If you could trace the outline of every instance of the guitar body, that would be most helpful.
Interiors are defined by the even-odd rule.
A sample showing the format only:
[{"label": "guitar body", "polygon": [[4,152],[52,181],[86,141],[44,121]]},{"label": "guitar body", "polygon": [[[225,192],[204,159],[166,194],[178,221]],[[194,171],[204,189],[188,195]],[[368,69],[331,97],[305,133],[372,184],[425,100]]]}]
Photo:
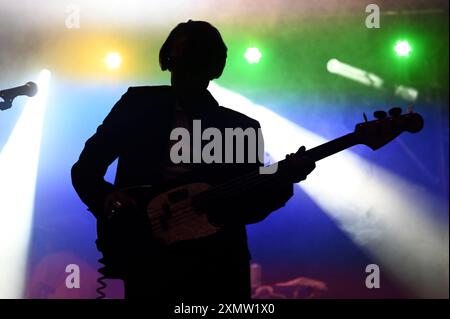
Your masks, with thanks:
[{"label": "guitar body", "polygon": [[97,231],[98,235],[97,248],[103,253],[102,263],[106,265],[100,272],[110,278],[121,278],[128,266],[135,264],[134,260],[138,263],[143,258],[157,254],[159,250],[175,243],[209,236],[217,232],[219,228],[210,224],[206,213],[196,208],[192,202],[193,197],[211,188],[207,183],[193,183],[177,187],[160,193],[156,188],[149,186],[141,186],[124,189],[123,192],[135,199],[137,203],[136,207],[128,207],[121,210],[109,218],[98,218],[97,223]]},{"label": "guitar body", "polygon": [[149,201],[146,211],[150,221],[151,231],[154,238],[165,245],[170,245],[179,241],[195,239],[211,235],[217,232],[218,228],[210,224],[206,213],[197,209],[192,203],[192,197],[211,188],[208,184],[202,183],[194,183],[175,188],[165,192],[155,197]]}]

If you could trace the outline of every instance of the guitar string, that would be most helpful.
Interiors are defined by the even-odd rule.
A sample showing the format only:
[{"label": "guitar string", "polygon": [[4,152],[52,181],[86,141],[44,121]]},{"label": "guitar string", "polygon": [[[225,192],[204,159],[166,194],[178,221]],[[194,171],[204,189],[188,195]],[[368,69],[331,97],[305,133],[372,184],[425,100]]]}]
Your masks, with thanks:
[{"label": "guitar string", "polygon": [[[239,176],[231,180],[205,191],[195,195],[192,198],[192,203],[202,201],[205,203],[209,203],[219,198],[223,200],[231,197],[238,192],[244,191],[251,187],[268,182],[275,176],[280,176],[275,174],[265,174],[269,176],[259,174],[257,170],[256,170],[242,176]],[[172,217],[170,221],[177,223],[188,218],[188,214],[181,214],[192,205],[187,205],[177,209],[177,212],[181,215],[177,217]],[[153,213],[164,211],[164,209],[157,209]],[[160,227],[161,229],[160,223],[156,223]],[[281,165],[281,161],[277,163]]]},{"label": "guitar string", "polygon": [[[194,195],[192,199],[192,205],[201,202],[208,204],[218,199],[227,199],[231,197],[236,193],[245,191],[252,187],[269,182],[279,176],[279,174],[259,174],[259,168],[256,170],[254,170],[242,176],[238,176],[230,180],[198,194]],[[154,210],[153,213],[160,213],[165,210],[161,208],[160,209]],[[183,218],[183,216],[178,216],[180,217],[172,218],[172,221],[176,221]],[[282,167],[285,160],[282,160],[276,163]],[[184,207],[191,207],[190,203]],[[306,152],[309,153],[312,149]]]},{"label": "guitar string", "polygon": [[256,170],[254,170],[242,176],[239,176],[220,184],[202,193],[195,195],[200,197],[203,196],[212,195],[215,193],[224,193],[222,192],[227,191],[231,188],[234,188],[241,183],[244,184],[248,181],[250,181],[254,178],[257,178],[262,176],[259,172],[259,168]]},{"label": "guitar string", "polygon": [[[266,182],[265,178],[268,176],[270,177],[278,174],[260,174],[259,170],[262,167],[259,168],[251,171],[243,175],[235,177],[229,180],[203,192],[193,196],[199,200],[207,200],[208,197],[213,198],[217,194],[222,195],[227,192],[235,192],[237,187],[244,186],[245,191],[247,184],[253,183],[253,180],[256,179],[261,178],[261,182]],[[271,165],[279,164],[277,165],[283,167],[286,160],[281,160]],[[312,149],[306,152],[307,153],[314,149]]]},{"label": "guitar string", "polygon": [[[281,178],[279,174],[259,174],[257,170],[256,170],[244,175],[245,179],[241,176],[233,179],[217,186],[212,189],[200,193],[193,196],[193,201],[210,203],[219,198],[223,200],[233,197],[236,193],[245,191],[258,185],[260,185],[271,181],[272,179]],[[172,221],[177,223],[180,222],[188,220],[188,216],[180,215],[180,216],[171,218]],[[159,209],[154,211],[158,213],[164,209]],[[284,162],[284,160],[278,162],[278,164]],[[192,205],[188,205],[183,207],[188,207]],[[238,183],[234,182],[238,180]]]},{"label": "guitar string", "polygon": [[[317,147],[311,149],[306,152],[306,156],[308,156],[316,158],[316,161],[329,155],[321,156],[315,156],[310,154],[319,153],[323,153],[323,149],[325,145],[328,145],[328,149],[331,146],[327,143],[333,143],[335,147],[338,140],[342,143],[338,149],[344,149],[349,147],[355,143],[350,139],[354,135],[350,133],[339,138],[335,140],[328,142]],[[205,191],[205,193],[201,193],[195,196],[200,197],[205,197],[209,195],[213,196],[217,193],[222,194],[230,188],[234,189],[231,191],[236,191],[235,188],[240,185],[235,183],[234,184],[234,180],[232,180],[216,187],[210,190]],[[261,181],[262,183],[266,182],[265,176],[268,175],[268,179],[274,176],[276,177],[280,174],[268,174],[262,175],[255,171],[250,174],[257,174],[255,178],[261,177]],[[282,160],[277,163],[283,167],[285,160]],[[243,180],[243,183],[249,182],[250,183],[252,182],[251,179],[248,181]],[[335,153],[340,150],[335,150],[331,153]],[[238,177],[237,180],[242,179],[242,177]]]},{"label": "guitar string", "polygon": [[[263,183],[266,182],[264,179],[267,175],[269,179],[274,176],[279,176],[279,174],[259,174],[259,167],[258,170],[255,170],[245,175],[237,177],[233,179],[204,192],[196,195],[198,197],[205,197],[210,195],[213,196],[217,193],[221,194],[227,191],[232,187],[232,191],[235,191],[235,188],[240,186],[241,180],[244,185],[249,181],[251,183],[253,178],[257,178],[261,177]],[[323,147],[326,143],[316,147],[309,150],[304,155],[312,157],[317,157],[316,161],[324,157],[315,156],[311,154],[320,152],[320,148],[324,148]],[[285,164],[286,160],[285,159],[271,165],[277,164],[282,168]],[[343,136],[340,138],[348,138],[350,134]],[[250,178],[247,182],[245,178]],[[335,142],[339,139],[331,141]],[[234,182],[237,180],[239,183]]]},{"label": "guitar string", "polygon": [[[150,212],[150,214],[155,214],[157,213],[159,215],[162,213],[160,212],[164,212],[164,208],[159,208]],[[181,209],[189,208],[193,205],[190,203],[188,204],[177,208],[177,212],[178,211]],[[200,200],[204,200],[204,198],[198,198],[197,196],[201,195],[205,195],[207,194],[200,193],[195,195],[194,194],[193,200],[195,197],[197,202]],[[253,177],[246,182],[254,180],[259,176],[255,176]],[[177,218],[172,218],[172,220],[176,219]],[[210,191],[208,190],[204,191],[206,192]],[[254,172],[251,173],[254,174]],[[252,184],[254,184],[253,182]],[[217,187],[219,187],[218,185]],[[147,213],[148,215],[148,212]]]},{"label": "guitar string", "polygon": [[[227,188],[222,189],[218,192],[216,191],[212,194],[208,193],[213,190],[205,190],[204,192],[197,194],[193,196],[193,201],[207,201],[213,199],[215,199],[214,196],[219,197],[221,196],[225,198],[227,193],[231,194],[232,192],[236,192],[246,190],[249,186],[253,186],[258,184],[267,182],[267,177],[264,175],[256,174],[255,176],[251,176],[251,174],[255,174],[255,172],[251,172],[248,177],[248,179],[241,182],[240,185],[234,182],[233,185],[228,185],[229,181],[223,184]],[[163,211],[163,209],[159,209],[154,211],[156,212]],[[220,187],[220,185],[213,188],[214,190]],[[272,176],[271,174],[266,176]],[[219,194],[213,194],[217,192]]]},{"label": "guitar string", "polygon": [[[260,168],[256,169],[258,170],[254,170],[242,176],[239,176],[216,186],[210,189],[196,195],[195,195],[199,200],[202,196],[204,198],[210,196],[214,197],[217,193],[222,194],[229,191],[231,188],[231,192],[236,191],[236,188],[242,185],[245,187],[248,183],[252,183],[254,179],[262,178],[262,182],[265,182],[265,178],[272,177],[276,175],[279,176],[279,174],[260,174],[259,170]],[[282,167],[284,166],[285,160],[281,160],[275,164],[277,164]]]},{"label": "guitar string", "polygon": [[[234,196],[234,194],[248,190],[250,187],[254,187],[258,185],[266,183],[276,178],[280,178],[280,174],[260,174],[259,169],[250,172],[242,176],[239,176],[217,186],[193,196],[192,202],[197,202],[203,201],[203,203],[210,203],[218,199],[227,199]],[[171,220],[177,222],[183,219],[185,219],[184,216],[179,216],[177,217],[172,217]],[[153,213],[159,213],[165,210],[161,208],[160,209],[154,210]],[[276,163],[282,166],[285,161],[286,160],[282,160]],[[189,204],[182,208],[192,206]]]},{"label": "guitar string", "polygon": [[[214,187],[214,188],[203,192],[193,196],[193,202],[197,197],[197,201],[203,200],[203,202],[210,202],[216,200],[219,198],[223,200],[231,197],[239,191],[244,191],[251,187],[268,182],[272,179],[274,179],[281,176],[278,174],[270,174],[262,175],[257,173],[257,170],[243,176],[249,178],[245,181],[242,176]],[[316,156],[316,161],[356,144],[351,138],[354,138],[353,132],[332,141],[330,141],[315,148],[309,150],[307,153],[321,153],[321,152],[326,144],[329,148],[334,145],[333,150],[330,154],[323,156]],[[341,141],[341,145],[336,145],[337,140]],[[286,160],[278,161],[278,164],[282,164]],[[235,183],[235,179],[239,181],[239,183]]]},{"label": "guitar string", "polygon": [[[242,192],[254,187],[268,182],[277,177],[281,177],[277,174],[267,174],[261,175],[256,170],[244,175],[247,180],[243,180],[242,176],[233,179],[217,186],[210,190],[194,195],[193,200],[197,197],[197,202],[201,200],[204,202],[210,203],[218,198],[223,199],[228,199],[238,192]],[[172,224],[183,224],[190,219],[189,215],[181,213],[183,212],[191,207],[191,203],[177,208],[176,212],[180,215],[169,219]],[[156,229],[161,231],[162,227],[159,222],[154,223],[151,222],[153,231],[153,225],[158,225]],[[153,211],[153,214],[157,213],[160,214],[165,210],[162,207]],[[208,194],[211,190],[213,194]],[[239,180],[239,184],[235,182]]]},{"label": "guitar string", "polygon": [[[257,185],[267,182],[267,180],[258,180],[257,176],[258,177],[261,177],[265,175],[256,175],[251,181],[244,185],[242,185],[240,191],[244,191],[249,188],[254,186]],[[178,223],[178,222],[182,221],[186,221],[187,218],[188,220],[188,215],[184,214],[176,217],[172,217],[171,216],[170,221]],[[175,211],[180,214],[180,211],[183,211],[190,208],[191,204],[187,204],[189,205],[182,206]],[[229,192],[228,193],[220,194],[218,195],[225,199],[233,196],[234,195]],[[159,214],[165,210],[161,208],[159,208],[149,213],[152,214],[158,213]],[[267,176],[271,176],[273,175],[269,175]]]},{"label": "guitar string", "polygon": [[[211,197],[217,195],[214,193],[219,193],[219,195],[228,192],[230,188],[234,188],[230,191],[236,191],[236,186],[240,187],[239,183],[235,183],[239,180],[242,185],[246,186],[254,180],[260,178],[258,177],[264,176],[257,173],[257,171],[252,171],[244,175],[234,178],[224,183],[218,185],[193,196],[193,199],[196,198],[196,201],[203,200],[212,195]],[[154,211],[155,212],[163,211],[164,209],[161,208]]]},{"label": "guitar string", "polygon": [[213,200],[227,193],[237,192],[245,189],[251,184],[255,181],[261,179],[262,183],[263,176],[257,173],[253,172],[251,173],[253,174],[246,176],[246,178],[238,182],[233,181],[224,183],[217,186],[209,190],[206,190],[205,192],[194,195],[193,200],[196,201],[202,201],[206,202],[209,200]]},{"label": "guitar string", "polygon": [[[253,171],[243,176],[239,176],[231,180],[217,186],[213,188],[200,193],[193,196],[193,202],[196,201],[196,202],[203,201],[204,203],[208,203],[212,202],[218,198],[223,200],[231,197],[236,193],[245,191],[252,187],[269,182],[273,179],[280,178],[280,174],[259,174],[258,170]],[[172,221],[179,221],[185,219],[184,216],[178,216],[180,217],[173,218]],[[283,165],[284,160],[282,160],[277,163]],[[158,213],[164,209],[159,209],[154,211]],[[184,207],[191,206],[189,205]]]}]

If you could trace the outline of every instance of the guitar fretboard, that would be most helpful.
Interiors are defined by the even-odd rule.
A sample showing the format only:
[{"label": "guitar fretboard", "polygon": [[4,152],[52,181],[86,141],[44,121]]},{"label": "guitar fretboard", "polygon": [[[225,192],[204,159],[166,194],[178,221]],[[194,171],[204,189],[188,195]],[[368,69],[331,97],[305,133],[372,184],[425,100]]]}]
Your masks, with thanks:
[{"label": "guitar fretboard", "polygon": [[[274,183],[277,179],[284,178],[295,180],[296,177],[292,178],[292,173],[288,171],[288,167],[286,160],[282,160],[277,163],[278,167],[275,174],[261,174],[259,169],[256,169],[242,176],[230,180],[222,184],[216,186],[200,194],[196,195],[193,199],[194,204],[201,206],[229,199],[242,193],[260,187],[266,187],[266,186]],[[350,133],[341,137],[325,143],[307,151],[305,155],[315,161],[317,161],[344,150],[359,143],[358,142],[354,133]]]}]

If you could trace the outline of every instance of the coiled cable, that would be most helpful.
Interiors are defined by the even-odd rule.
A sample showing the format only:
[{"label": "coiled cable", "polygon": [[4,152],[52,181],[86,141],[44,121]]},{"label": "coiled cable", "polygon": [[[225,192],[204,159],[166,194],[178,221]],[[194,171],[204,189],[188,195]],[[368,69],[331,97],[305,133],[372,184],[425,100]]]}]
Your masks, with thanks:
[{"label": "coiled cable", "polygon": [[[106,298],[106,294],[104,291],[105,288],[106,290],[107,284],[105,280],[108,278],[104,275],[104,271],[106,268],[107,267],[103,266],[98,269],[99,276],[100,275],[97,279],[98,288],[96,289],[97,295],[96,299],[104,299]],[[104,265],[105,265],[103,262],[103,258],[102,258],[98,260],[98,262]]]}]

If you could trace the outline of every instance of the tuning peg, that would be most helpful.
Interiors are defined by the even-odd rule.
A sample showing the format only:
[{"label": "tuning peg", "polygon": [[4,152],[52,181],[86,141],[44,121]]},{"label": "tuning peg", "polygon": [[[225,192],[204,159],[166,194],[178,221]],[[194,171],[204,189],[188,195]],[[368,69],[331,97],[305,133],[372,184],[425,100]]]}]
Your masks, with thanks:
[{"label": "tuning peg", "polygon": [[398,107],[393,107],[395,108],[392,108],[388,111],[389,115],[393,117],[398,116],[400,116],[402,113],[402,109]]},{"label": "tuning peg", "polygon": [[384,111],[375,111],[373,114],[376,119],[383,119],[387,117],[387,113]]}]

